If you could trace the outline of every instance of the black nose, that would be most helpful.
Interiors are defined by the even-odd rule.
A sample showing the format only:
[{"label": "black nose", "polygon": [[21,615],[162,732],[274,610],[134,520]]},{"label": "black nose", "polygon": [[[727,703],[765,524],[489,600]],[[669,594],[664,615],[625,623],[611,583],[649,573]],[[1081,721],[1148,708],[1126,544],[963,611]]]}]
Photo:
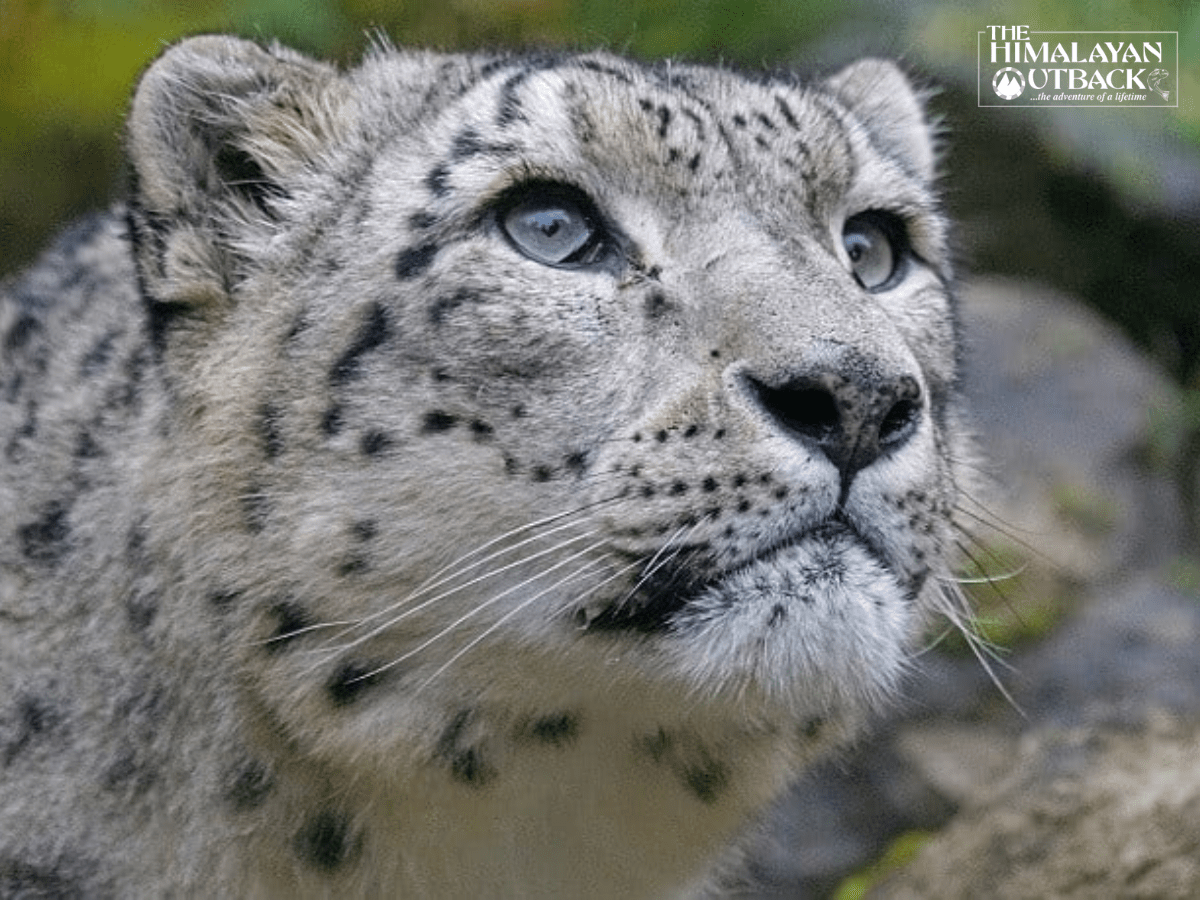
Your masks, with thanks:
[{"label": "black nose", "polygon": [[861,360],[831,370],[794,375],[776,387],[750,376],[749,381],[759,403],[781,430],[807,445],[819,449],[840,471],[844,492],[857,473],[906,443],[917,430],[923,404],[921,389],[916,378],[908,374],[886,375],[880,373],[877,366],[862,365]]}]

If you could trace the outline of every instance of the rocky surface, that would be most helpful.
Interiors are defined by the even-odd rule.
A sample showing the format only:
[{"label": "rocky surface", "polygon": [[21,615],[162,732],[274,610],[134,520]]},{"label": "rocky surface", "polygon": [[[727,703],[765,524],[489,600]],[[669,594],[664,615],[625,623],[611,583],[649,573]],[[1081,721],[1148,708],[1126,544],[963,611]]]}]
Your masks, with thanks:
[{"label": "rocky surface", "polygon": [[[965,380],[996,492],[966,502],[967,511],[978,518],[969,550],[997,580],[974,588],[984,621],[1009,620],[994,635],[1012,650],[990,660],[1001,689],[972,654],[938,645],[924,655],[904,702],[850,757],[835,761],[800,784],[775,813],[774,828],[756,856],[761,898],[860,897],[899,898],[1200,897],[1200,606],[1174,491],[1166,477],[1149,467],[1147,448],[1157,416],[1170,416],[1177,401],[1170,382],[1111,327],[1081,305],[1035,284],[979,279],[963,291],[963,318],[970,341]],[[899,836],[901,845],[923,847],[906,867],[860,875]]]},{"label": "rocky surface", "polygon": [[970,799],[948,828],[926,845],[911,865],[882,883],[868,895],[875,900],[979,900],[1042,900],[1046,898],[1188,900],[1200,896],[1200,768],[1196,760],[1200,731],[1195,722],[1158,713],[1139,725],[1120,730],[1093,724],[1072,729],[1038,729],[1022,739],[1015,761],[1004,778],[973,790]]}]

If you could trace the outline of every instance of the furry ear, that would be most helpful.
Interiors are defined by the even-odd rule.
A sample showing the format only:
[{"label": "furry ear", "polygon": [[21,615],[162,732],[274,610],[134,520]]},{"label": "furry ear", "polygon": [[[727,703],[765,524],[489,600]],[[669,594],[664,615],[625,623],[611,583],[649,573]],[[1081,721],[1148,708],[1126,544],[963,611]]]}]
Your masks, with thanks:
[{"label": "furry ear", "polygon": [[871,133],[884,151],[893,155],[915,174],[927,181],[934,178],[936,158],[932,131],[924,113],[922,101],[903,72],[893,62],[877,59],[864,59],[848,66],[827,80],[826,85]]},{"label": "furry ear", "polygon": [[352,122],[350,95],[335,69],[280,47],[264,48],[250,42],[220,35],[191,38],[168,49],[143,75],[133,97],[127,123],[128,152],[132,166],[131,217],[144,290],[151,298],[169,304],[203,304],[227,298],[254,256],[254,247],[271,236],[293,187],[337,143],[337,133]]}]

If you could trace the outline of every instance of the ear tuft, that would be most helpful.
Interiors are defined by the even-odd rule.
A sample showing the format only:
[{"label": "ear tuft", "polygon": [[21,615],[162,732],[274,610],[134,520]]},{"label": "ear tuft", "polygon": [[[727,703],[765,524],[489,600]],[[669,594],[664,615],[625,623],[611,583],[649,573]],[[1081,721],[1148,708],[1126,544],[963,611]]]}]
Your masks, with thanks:
[{"label": "ear tuft", "polygon": [[891,61],[869,58],[851,64],[827,80],[826,85],[872,134],[883,149],[897,157],[907,168],[926,181],[932,180],[935,174],[936,158],[932,130],[925,116],[922,100],[905,74]]}]

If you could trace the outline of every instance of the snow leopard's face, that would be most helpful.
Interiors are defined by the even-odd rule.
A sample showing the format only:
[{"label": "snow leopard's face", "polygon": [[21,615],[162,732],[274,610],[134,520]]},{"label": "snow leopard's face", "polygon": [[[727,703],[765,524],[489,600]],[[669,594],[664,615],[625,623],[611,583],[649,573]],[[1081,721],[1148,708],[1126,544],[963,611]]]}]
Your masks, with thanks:
[{"label": "snow leopard's face", "polygon": [[157,341],[181,405],[189,452],[173,462],[170,489],[185,515],[195,571],[239,599],[245,662],[257,687],[296,733],[333,723],[318,744],[387,743],[411,734],[471,765],[464,720],[444,717],[448,699],[528,724],[557,712],[644,703],[651,721],[711,722],[813,735],[821,722],[851,720],[895,683],[921,618],[943,591],[964,439],[955,413],[956,341],[943,222],[931,189],[933,154],[917,101],[894,67],[869,61],[813,87],[686,66],[644,67],[604,55],[516,59],[381,53],[347,76],[280,52],[212,50],[144,83],[134,106],[130,141],[139,180],[134,213],[144,285],[159,304]]}]

